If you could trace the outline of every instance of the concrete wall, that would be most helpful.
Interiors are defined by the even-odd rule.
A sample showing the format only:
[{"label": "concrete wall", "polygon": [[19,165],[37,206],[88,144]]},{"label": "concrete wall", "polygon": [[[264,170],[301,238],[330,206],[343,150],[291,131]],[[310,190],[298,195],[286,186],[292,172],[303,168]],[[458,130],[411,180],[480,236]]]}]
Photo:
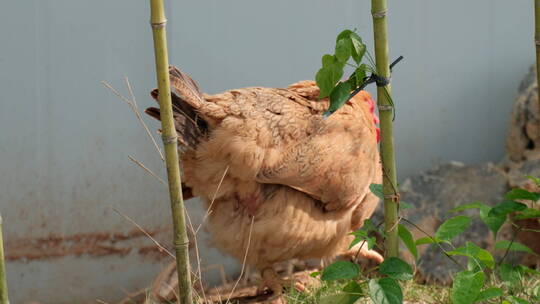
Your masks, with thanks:
[{"label": "concrete wall", "polygon": [[[126,159],[130,154],[163,176],[162,163],[129,108],[103,87],[99,81],[106,80],[126,93],[122,78],[128,75],[141,108],[153,104],[147,94],[155,83],[147,1],[109,1],[14,0],[5,2],[0,11],[0,103],[0,210],[4,218],[10,290],[13,303],[36,299],[45,303],[66,303],[99,298],[110,301],[148,284],[156,273],[169,260],[149,255],[145,249],[152,244],[136,232],[132,224],[111,210],[114,205],[168,245],[169,210],[165,188]],[[406,56],[393,75],[396,109],[396,144],[401,178],[444,160],[458,160],[470,163],[501,159],[508,114],[519,81],[533,61],[532,4],[528,1],[482,0],[429,1],[410,0],[390,2],[389,25],[392,57]],[[322,1],[318,0],[236,1],[167,1],[171,63],[183,68],[209,93],[252,85],[280,87],[302,79],[312,79],[320,64],[321,54],[331,51],[336,34],[343,28],[356,28],[368,45],[372,45],[369,1]],[[203,265],[222,263],[233,269],[235,264],[209,249],[204,249]],[[200,218],[202,213],[196,202],[189,202],[193,218]],[[208,274],[210,283],[216,275]]]}]

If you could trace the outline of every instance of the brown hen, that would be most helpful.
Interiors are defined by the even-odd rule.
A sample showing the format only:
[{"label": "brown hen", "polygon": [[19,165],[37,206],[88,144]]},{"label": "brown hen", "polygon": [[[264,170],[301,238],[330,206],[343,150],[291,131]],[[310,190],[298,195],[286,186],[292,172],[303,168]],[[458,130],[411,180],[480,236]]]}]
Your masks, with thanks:
[{"label": "brown hen", "polygon": [[[378,133],[373,112],[373,101],[367,92],[361,91],[336,112],[327,118],[322,115],[329,105],[328,99],[318,100],[319,90],[314,81],[303,81],[292,85],[285,89],[254,87],[227,91],[221,94],[209,95],[201,93],[196,83],[177,68],[171,67],[170,74],[174,111],[184,177],[184,193],[200,197],[209,213],[207,226],[215,246],[241,261],[248,250],[246,264],[262,271],[264,283],[276,294],[281,293],[281,284],[272,267],[276,263],[292,259],[306,259],[313,258],[330,259],[338,255],[355,255],[381,262],[382,256],[360,244],[348,250],[352,237],[349,233],[363,225],[364,220],[371,216],[379,200],[368,190],[371,183],[381,183],[381,171],[377,146]],[[149,108],[146,112],[159,120],[159,109]],[[152,96],[157,99],[157,91],[153,90]]]}]

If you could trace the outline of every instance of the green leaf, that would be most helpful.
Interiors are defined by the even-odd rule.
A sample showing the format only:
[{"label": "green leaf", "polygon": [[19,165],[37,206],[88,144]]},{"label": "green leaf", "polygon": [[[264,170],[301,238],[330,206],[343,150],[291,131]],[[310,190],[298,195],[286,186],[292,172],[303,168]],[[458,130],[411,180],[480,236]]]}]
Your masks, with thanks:
[{"label": "green leaf", "polygon": [[480,293],[476,299],[475,302],[480,302],[488,300],[494,298],[499,297],[503,295],[503,292],[501,288],[493,287],[489,288],[488,288],[480,292]]},{"label": "green leaf", "polygon": [[316,75],[316,81],[317,85],[320,89],[320,93],[319,98],[324,98],[330,95],[330,94],[334,88],[334,86],[341,78],[343,74],[343,68],[338,65],[329,65],[329,66],[321,68]]},{"label": "green leaf", "polygon": [[495,249],[503,250],[507,250],[509,248],[510,251],[514,251],[525,252],[527,253],[536,255],[536,253],[528,247],[527,246],[517,242],[511,242],[507,240],[500,240],[502,241],[498,241],[495,245]]},{"label": "green leaf", "polygon": [[367,248],[371,250],[374,246],[376,242],[376,238],[374,237],[370,237],[368,236],[368,232],[365,228],[361,228],[363,229],[360,229],[350,233],[350,234],[355,236],[355,237],[349,246],[349,250],[350,249],[356,245],[363,241],[367,241],[367,245],[363,245],[368,247]]},{"label": "green leaf", "polygon": [[453,285],[451,291],[451,299],[453,304],[470,304],[474,303],[476,298],[480,295],[480,292],[484,284],[485,278],[485,274],[481,271],[475,273],[471,271],[465,270],[467,271],[462,271],[456,274],[454,278]]},{"label": "green leaf", "polygon": [[334,55],[326,54],[322,56],[322,67],[330,67],[336,65],[338,65],[338,62],[335,56]]},{"label": "green leaf", "polygon": [[372,300],[375,304],[401,304],[403,300],[403,296],[401,288],[398,283],[394,279],[390,278],[383,278],[379,279],[371,279],[368,284],[369,288],[369,293]]},{"label": "green leaf", "polygon": [[321,273],[320,271],[317,271],[310,273],[310,277],[314,277],[314,278],[319,276]]},{"label": "green leaf", "polygon": [[484,204],[482,202],[476,201],[477,202],[467,203],[469,204],[464,204],[450,210],[448,211],[453,213],[462,211],[466,210],[471,209],[481,208]]},{"label": "green leaf", "polygon": [[363,294],[362,290],[359,284],[354,281],[350,281],[343,289],[343,292],[335,295],[326,296],[321,298],[318,303],[323,304],[352,304],[356,302]]},{"label": "green leaf", "polygon": [[447,252],[447,254],[452,255],[459,255],[468,257],[475,260],[480,264],[482,268],[486,267],[490,268],[494,268],[495,263],[494,259],[490,252],[486,250],[481,248],[475,244],[471,242],[466,242],[466,245]]},{"label": "green leaf", "polygon": [[411,254],[414,256],[415,260],[419,259],[418,258],[417,248],[412,235],[410,231],[404,225],[400,224],[398,224],[398,234],[400,238]]},{"label": "green leaf", "polygon": [[371,184],[369,187],[369,188],[373,194],[380,198],[382,200],[384,200],[383,185],[381,184]]},{"label": "green leaf", "polygon": [[335,49],[335,55],[336,57],[339,61],[344,63],[348,61],[348,60],[351,55],[352,43],[350,39],[348,38],[344,38],[337,41]]},{"label": "green leaf", "polygon": [[354,32],[352,31],[347,29],[340,32],[336,38],[336,44],[339,40],[346,39],[350,39],[350,35]]},{"label": "green leaf", "polygon": [[533,275],[540,275],[540,271],[533,269],[523,265],[518,265],[516,266],[520,269],[521,273],[527,273]]},{"label": "green leaf", "polygon": [[540,210],[532,208],[528,208],[518,213],[515,217],[514,215],[514,219],[518,220],[534,218],[540,218]]},{"label": "green leaf", "polygon": [[396,257],[392,257],[385,259],[383,263],[379,265],[379,272],[384,275],[399,280],[408,280],[412,279],[413,275],[413,269],[409,264],[402,260]]},{"label": "green leaf", "polygon": [[350,35],[351,42],[353,47],[352,50],[352,56],[354,61],[359,65],[362,60],[362,59],[366,52],[366,45],[363,43],[361,38],[355,33],[353,31]]},{"label": "green leaf", "polygon": [[540,194],[538,193],[528,191],[524,189],[515,188],[517,189],[513,189],[506,194],[505,198],[509,200],[528,200],[536,202],[540,199]]},{"label": "green leaf", "polygon": [[510,284],[510,285],[514,285],[519,284],[520,281],[521,283],[522,275],[522,271],[520,267],[516,266],[515,267],[507,263],[502,263],[498,268],[498,270],[499,276],[501,280]]},{"label": "green leaf", "polygon": [[357,277],[360,273],[359,267],[355,264],[351,262],[347,261],[337,261],[325,268],[322,273],[321,280],[325,281],[329,281],[341,279],[353,279]]},{"label": "green leaf", "polygon": [[510,296],[506,298],[510,304],[530,304],[530,302],[524,299],[514,296]]},{"label": "green leaf", "polygon": [[362,84],[363,86],[364,80],[367,76],[368,71],[370,71],[370,69],[367,65],[363,64],[362,64],[355,70],[354,75],[355,80],[354,87],[360,87]]},{"label": "green leaf", "polygon": [[456,216],[445,221],[438,229],[435,234],[435,238],[441,240],[446,241],[450,241],[455,237],[462,233],[470,226],[471,222],[471,218],[466,216]]},{"label": "green leaf", "polygon": [[507,218],[506,214],[490,216],[490,211],[493,209],[490,207],[485,205],[480,207],[480,218],[488,227],[493,233],[494,234],[494,238],[496,238],[497,233],[501,226],[503,225]]},{"label": "green leaf", "polygon": [[526,176],[527,178],[535,183],[537,187],[540,187],[540,178],[531,176]]},{"label": "green leaf", "polygon": [[320,89],[320,94],[319,98],[323,98],[329,96],[335,85],[341,78],[343,74],[344,64],[339,61],[336,56],[325,54],[322,58],[322,68],[317,72],[316,77],[315,76],[317,85]]},{"label": "green leaf", "polygon": [[347,82],[341,82],[334,88],[330,94],[330,105],[328,109],[324,114],[325,116],[330,114],[336,111],[349,99],[351,91],[351,85]]},{"label": "green leaf", "polygon": [[513,201],[503,201],[492,208],[488,215],[492,217],[493,216],[507,215],[508,213],[525,210],[527,207],[527,205]]},{"label": "green leaf", "polygon": [[373,223],[371,219],[366,219],[362,228],[363,230],[370,231],[374,231],[379,232],[380,229],[375,225]]},{"label": "green leaf", "polygon": [[417,246],[422,245],[429,244],[433,244],[441,242],[443,240],[439,240],[429,237],[423,237],[418,239],[417,239],[415,243]]}]

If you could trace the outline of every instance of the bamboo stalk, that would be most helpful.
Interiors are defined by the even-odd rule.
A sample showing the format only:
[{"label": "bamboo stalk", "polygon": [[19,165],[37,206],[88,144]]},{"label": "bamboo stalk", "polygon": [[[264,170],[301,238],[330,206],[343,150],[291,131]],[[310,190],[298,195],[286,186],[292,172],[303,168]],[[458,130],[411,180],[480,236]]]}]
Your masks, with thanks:
[{"label": "bamboo stalk", "polygon": [[534,43],[536,46],[536,79],[538,87],[538,101],[540,104],[540,0],[534,0],[534,20],[535,24],[534,39]]},{"label": "bamboo stalk", "polygon": [[[377,86],[377,99],[380,118],[381,140],[381,155],[383,171],[384,210],[385,222],[385,231],[388,233],[385,241],[385,257],[396,257],[399,255],[398,246],[398,233],[397,229],[399,197],[397,191],[397,178],[395,162],[393,135],[393,108],[391,100],[391,88],[389,84],[385,86]],[[386,18],[387,8],[387,0],[372,0],[372,12],[374,33],[375,57],[377,73],[380,77],[389,78],[390,76],[388,39],[387,34],[387,22]]]},{"label": "bamboo stalk", "polygon": [[9,304],[8,296],[7,281],[7,277],[5,265],[3,239],[2,218],[0,214],[0,304]]},{"label": "bamboo stalk", "polygon": [[163,0],[150,0],[151,8],[151,22],[153,34],[155,59],[157,79],[159,94],[158,98],[160,106],[162,133],[167,171],[174,230],[174,244],[176,256],[180,303],[185,304],[192,304],[192,294],[188,248],[189,241],[187,235],[185,221],[183,196],[181,189],[181,180],[177,144],[177,134],[174,126],[170,88],[169,69],[166,33],[166,21]]}]

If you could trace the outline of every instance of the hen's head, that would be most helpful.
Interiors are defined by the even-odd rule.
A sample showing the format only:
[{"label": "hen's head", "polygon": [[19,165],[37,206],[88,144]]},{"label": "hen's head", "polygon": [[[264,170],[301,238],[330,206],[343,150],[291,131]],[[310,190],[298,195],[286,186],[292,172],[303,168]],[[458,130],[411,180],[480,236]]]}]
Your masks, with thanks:
[{"label": "hen's head", "polygon": [[376,103],[369,92],[362,90],[354,97],[360,99],[367,103],[368,105],[369,110],[373,117],[373,121],[376,126],[377,142],[380,142],[380,128],[376,125],[378,125],[380,121],[379,118],[375,112],[375,107]]}]

